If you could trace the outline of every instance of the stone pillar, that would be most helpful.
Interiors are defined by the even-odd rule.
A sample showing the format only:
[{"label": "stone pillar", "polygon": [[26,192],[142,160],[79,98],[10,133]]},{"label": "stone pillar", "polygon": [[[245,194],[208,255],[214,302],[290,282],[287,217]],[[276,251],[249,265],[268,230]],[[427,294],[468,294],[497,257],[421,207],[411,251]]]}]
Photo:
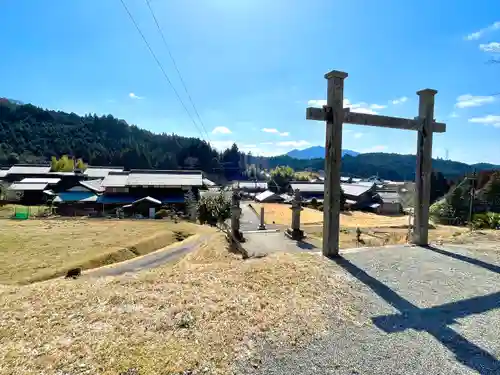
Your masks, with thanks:
[{"label": "stone pillar", "polygon": [[260,212],[260,224],[258,228],[260,230],[264,230],[266,229],[264,215],[264,207],[261,207]]},{"label": "stone pillar", "polygon": [[231,217],[231,229],[234,240],[240,241],[244,238],[240,230],[240,219],[242,211],[240,207],[240,198],[237,192],[234,192],[232,196]]},{"label": "stone pillar", "polygon": [[294,240],[301,240],[305,237],[303,232],[300,228],[300,213],[302,209],[300,201],[300,192],[298,188],[294,193],[294,198],[292,202],[292,207],[290,208],[292,211],[292,220],[291,227],[285,231],[285,235]]},{"label": "stone pillar", "polygon": [[327,110],[326,133],[325,156],[324,208],[323,239],[323,255],[331,257],[338,256],[339,252],[340,208],[340,198],[341,188],[340,183],[342,136],[342,126],[344,117],[343,100],[344,79],[349,75],[347,73],[338,71],[331,71],[324,76],[328,80],[327,95]]},{"label": "stone pillar", "polygon": [[434,120],[434,97],[437,91],[430,89],[426,89],[416,92],[419,96],[419,118],[423,121],[422,128],[418,131],[417,152],[415,206],[415,213],[412,243],[422,246],[428,245],[428,231],[429,211],[432,165],[432,141],[433,135],[432,128],[432,124]]}]

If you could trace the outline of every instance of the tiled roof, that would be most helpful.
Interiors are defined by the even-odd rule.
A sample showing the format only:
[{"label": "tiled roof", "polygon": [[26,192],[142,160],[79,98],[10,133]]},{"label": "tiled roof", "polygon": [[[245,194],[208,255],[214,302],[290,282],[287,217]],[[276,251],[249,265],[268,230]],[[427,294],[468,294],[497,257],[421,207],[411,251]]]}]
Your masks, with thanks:
[{"label": "tiled roof", "polygon": [[97,199],[97,195],[91,192],[62,192],[64,193],[59,193],[56,198],[54,198],[53,202],[55,203],[68,202],[95,202]]},{"label": "tiled roof", "polygon": [[62,180],[59,178],[42,177],[40,178],[25,178],[20,181],[22,183],[39,183],[56,184],[60,182]]},{"label": "tiled roof", "polygon": [[80,181],[80,184],[85,187],[93,191],[98,192],[102,192],[105,190],[103,186],[102,185],[103,180],[101,179],[95,179],[97,180],[92,180]]},{"label": "tiled roof", "polygon": [[[100,195],[97,199],[97,203],[106,204],[131,204],[142,197],[135,197],[128,195]],[[183,203],[185,199],[183,194],[178,195],[173,194],[172,195],[156,198],[163,203]]]},{"label": "tiled roof", "polygon": [[165,187],[188,186],[202,186],[202,173],[199,171],[179,171],[131,170],[126,183],[126,186],[160,186]]},{"label": "tiled roof", "polygon": [[26,191],[30,190],[32,191],[36,191],[40,190],[41,191],[45,190],[48,185],[48,183],[24,183],[16,182],[12,184],[11,184],[8,189],[10,190],[17,191]]},{"label": "tiled roof", "polygon": [[84,175],[91,178],[103,178],[107,176],[110,172],[122,172],[124,169],[124,167],[105,166],[99,167],[101,166],[88,166],[86,170],[84,171]]},{"label": "tiled roof", "polygon": [[204,179],[202,181],[204,185],[209,186],[215,186],[216,184],[216,183],[206,178],[202,178]]},{"label": "tiled roof", "polygon": [[280,196],[269,190],[267,190],[263,192],[258,194],[255,196],[255,200],[261,202],[271,197],[274,197],[274,199],[281,200],[285,199]]},{"label": "tiled roof", "polygon": [[8,170],[6,170],[0,169],[0,178],[1,178],[5,177],[8,173]]},{"label": "tiled roof", "polygon": [[351,196],[359,196],[367,192],[373,188],[374,184],[368,185],[370,184],[341,184],[341,187],[344,192],[344,194]]},{"label": "tiled roof", "polygon": [[153,198],[149,196],[142,198],[135,201],[131,204],[136,204],[141,202],[143,201],[147,201],[151,203],[158,204],[158,205],[162,203],[160,200]]},{"label": "tiled roof", "polygon": [[236,181],[232,183],[234,188],[253,190],[264,190],[268,188],[268,184],[267,182],[245,181]]},{"label": "tiled roof", "polygon": [[379,192],[378,194],[381,199],[384,203],[400,203],[401,200],[400,195],[396,192],[390,192],[386,191],[388,192]]},{"label": "tiled roof", "polygon": [[291,182],[291,187],[294,191],[298,189],[302,192],[307,193],[314,193],[319,192],[323,193],[324,191],[324,184],[320,183],[307,183],[301,182],[295,183]]},{"label": "tiled roof", "polygon": [[14,165],[8,170],[8,174],[45,174],[49,172],[51,168],[50,165],[38,165],[32,164],[34,165],[24,164],[16,164],[18,165]]},{"label": "tiled roof", "polygon": [[127,184],[127,180],[129,176],[129,172],[111,172],[102,180],[102,184],[101,184],[104,188],[109,187],[125,187]]}]

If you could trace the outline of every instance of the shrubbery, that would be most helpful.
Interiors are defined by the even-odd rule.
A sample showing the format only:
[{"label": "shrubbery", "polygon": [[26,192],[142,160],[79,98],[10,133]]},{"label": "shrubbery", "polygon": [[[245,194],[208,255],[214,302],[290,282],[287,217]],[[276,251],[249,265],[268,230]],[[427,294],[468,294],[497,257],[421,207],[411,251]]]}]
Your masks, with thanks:
[{"label": "shrubbery", "polygon": [[161,209],[155,213],[155,219],[162,219],[169,216],[170,214],[168,210],[164,209]]},{"label": "shrubbery", "polygon": [[229,198],[221,191],[218,195],[214,196],[204,196],[199,200],[198,207],[198,219],[202,225],[203,224],[207,223],[211,225],[215,225],[221,223],[230,218],[231,212],[231,202]]},{"label": "shrubbery", "polygon": [[498,213],[488,212],[489,213],[485,213],[475,214],[473,217],[473,224],[474,228],[481,229],[498,229],[500,226],[500,214]]}]

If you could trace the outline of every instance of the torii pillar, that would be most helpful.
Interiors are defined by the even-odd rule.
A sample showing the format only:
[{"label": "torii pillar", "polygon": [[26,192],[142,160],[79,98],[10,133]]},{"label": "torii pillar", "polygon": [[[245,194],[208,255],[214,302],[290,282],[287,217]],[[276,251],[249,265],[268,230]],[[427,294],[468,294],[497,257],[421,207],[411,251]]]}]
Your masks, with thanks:
[{"label": "torii pillar", "polygon": [[327,89],[327,105],[322,108],[306,108],[306,118],[312,120],[326,121],[325,168],[325,186],[323,236],[323,255],[330,257],[339,256],[340,202],[340,194],[341,190],[340,177],[342,154],[342,125],[344,123],[418,131],[416,178],[415,215],[415,222],[412,242],[417,245],[428,245],[428,222],[429,216],[430,182],[432,163],[432,142],[433,132],[446,132],[446,124],[434,122],[434,97],[437,91],[430,89],[418,91],[419,99],[419,116],[411,119],[350,112],[349,108],[343,109],[343,95],[344,81],[348,74],[340,71],[332,71],[324,75],[328,82]]}]

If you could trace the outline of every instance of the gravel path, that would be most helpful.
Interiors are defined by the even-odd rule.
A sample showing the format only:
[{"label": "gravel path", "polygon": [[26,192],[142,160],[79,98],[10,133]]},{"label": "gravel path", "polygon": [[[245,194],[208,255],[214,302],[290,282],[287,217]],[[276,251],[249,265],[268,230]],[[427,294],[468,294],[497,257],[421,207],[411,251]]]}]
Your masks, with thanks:
[{"label": "gravel path", "polygon": [[263,362],[257,368],[247,365],[237,368],[240,374],[316,374],[496,374],[500,374],[500,254],[454,247],[434,249],[402,246],[346,252],[336,263],[351,277],[362,297],[355,302],[361,313],[361,324],[355,325],[333,320],[328,335],[302,348],[288,351],[264,350],[259,354]]}]

